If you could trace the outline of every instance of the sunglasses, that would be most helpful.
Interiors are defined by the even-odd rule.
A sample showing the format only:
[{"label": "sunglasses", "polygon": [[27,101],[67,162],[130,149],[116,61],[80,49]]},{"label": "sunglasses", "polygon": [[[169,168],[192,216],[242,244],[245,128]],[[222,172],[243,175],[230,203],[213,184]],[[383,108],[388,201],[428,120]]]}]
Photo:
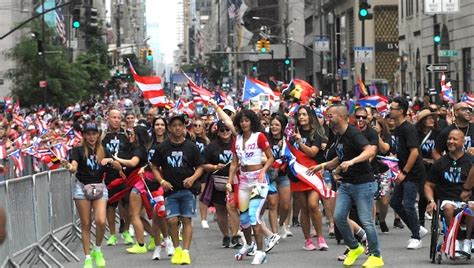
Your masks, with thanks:
[{"label": "sunglasses", "polygon": [[356,115],[355,118],[358,119],[367,119],[367,116],[360,116]]},{"label": "sunglasses", "polygon": [[227,128],[222,128],[218,130],[220,131],[218,132],[227,132],[231,130]]},{"label": "sunglasses", "polygon": [[202,125],[200,124],[195,124],[192,126],[197,127],[202,127]]},{"label": "sunglasses", "polygon": [[270,113],[262,113],[263,116],[270,116]]}]

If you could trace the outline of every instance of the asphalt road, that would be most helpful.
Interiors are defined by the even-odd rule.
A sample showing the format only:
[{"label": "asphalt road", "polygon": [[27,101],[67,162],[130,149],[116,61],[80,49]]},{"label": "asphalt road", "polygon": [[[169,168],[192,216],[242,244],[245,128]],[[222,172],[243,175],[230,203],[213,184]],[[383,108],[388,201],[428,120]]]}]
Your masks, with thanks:
[{"label": "asphalt road", "polygon": [[[302,249],[304,241],[300,227],[291,229],[294,236],[281,241],[269,254],[266,266],[277,267],[343,267],[342,262],[337,261],[337,257],[345,250],[345,245],[338,245],[334,239],[326,239],[329,246],[329,251],[313,251],[309,252]],[[385,267],[445,267],[453,265],[457,267],[474,267],[474,261],[462,262],[454,262],[443,258],[442,265],[430,264],[429,255],[430,233],[423,240],[423,248],[419,250],[407,250],[406,248],[409,232],[406,227],[402,229],[392,229],[393,213],[389,214],[387,221],[389,223],[390,233],[379,235]],[[194,221],[194,236],[190,253],[193,267],[235,267],[250,266],[252,256],[240,261],[235,261],[233,256],[236,250],[221,248],[222,237],[215,222],[210,221],[210,229],[203,230],[197,218]],[[107,267],[171,267],[170,258],[166,257],[158,261],[151,260],[152,252],[141,255],[127,254],[125,245],[119,243],[117,246],[111,247],[103,246],[103,250],[107,263]],[[80,259],[82,263],[64,263],[65,267],[69,268],[76,267],[81,267],[84,256],[80,245],[77,240],[71,247]],[[353,267],[360,267],[367,257],[362,255]],[[427,221],[427,228],[431,222]]]}]

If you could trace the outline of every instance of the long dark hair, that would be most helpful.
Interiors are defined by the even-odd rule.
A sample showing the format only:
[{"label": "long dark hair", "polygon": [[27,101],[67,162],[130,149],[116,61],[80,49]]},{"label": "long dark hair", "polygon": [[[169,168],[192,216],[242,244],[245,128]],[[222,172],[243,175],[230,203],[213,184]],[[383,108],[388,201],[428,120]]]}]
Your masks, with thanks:
[{"label": "long dark hair", "polygon": [[134,146],[141,147],[146,150],[150,145],[150,137],[149,135],[146,127],[139,125],[134,127],[135,139]]},{"label": "long dark hair", "polygon": [[236,115],[233,122],[234,126],[235,127],[238,134],[242,134],[243,133],[240,125],[240,122],[244,117],[249,119],[251,123],[251,131],[254,132],[260,132],[261,130],[261,126],[260,121],[257,115],[254,111],[248,109],[244,109],[237,113]]},{"label": "long dark hair", "polygon": [[300,132],[304,129],[299,125],[298,116],[298,112],[303,109],[306,110],[307,113],[309,117],[310,133],[310,137],[309,137],[311,141],[315,141],[316,135],[319,135],[323,140],[323,142],[327,142],[328,138],[323,127],[320,124],[313,110],[308,106],[300,106],[297,113],[295,114],[295,118],[296,126]]},{"label": "long dark hair", "polygon": [[270,131],[269,135],[272,136],[273,136],[273,133],[271,131],[271,122],[274,120],[278,120],[281,125],[281,129],[280,134],[282,139],[285,135],[285,129],[288,122],[288,119],[282,114],[277,112],[272,114],[270,122]]},{"label": "long dark hair", "polygon": [[164,124],[165,128],[165,133],[164,131],[165,140],[168,135],[168,125],[167,120],[163,117],[155,117],[152,122],[151,129],[152,134],[151,137],[151,143],[157,143],[157,137],[155,131],[155,124],[157,120],[161,120]]}]

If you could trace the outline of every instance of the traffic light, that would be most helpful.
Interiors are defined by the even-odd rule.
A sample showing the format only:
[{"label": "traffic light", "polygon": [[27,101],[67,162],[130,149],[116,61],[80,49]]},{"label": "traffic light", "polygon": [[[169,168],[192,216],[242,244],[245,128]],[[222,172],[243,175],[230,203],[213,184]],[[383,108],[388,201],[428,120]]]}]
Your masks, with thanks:
[{"label": "traffic light", "polygon": [[288,58],[287,57],[284,61],[285,66],[286,65],[290,65],[291,64],[291,60]]},{"label": "traffic light", "polygon": [[94,28],[98,27],[98,10],[95,8],[91,8],[90,11],[90,17],[88,22],[89,26],[89,27]]},{"label": "traffic light", "polygon": [[252,69],[253,72],[257,72],[257,65],[255,64],[253,64]]},{"label": "traffic light", "polygon": [[434,24],[433,40],[436,45],[440,43],[441,42],[441,38],[440,25],[438,24]]},{"label": "traffic light", "polygon": [[263,40],[260,40],[260,38],[257,42],[257,52],[260,53],[261,53],[262,49],[264,45]]},{"label": "traffic light", "polygon": [[76,29],[80,28],[81,24],[81,20],[80,22],[81,16],[81,6],[75,6],[73,7],[72,16],[72,27]]},{"label": "traffic light", "polygon": [[370,20],[373,18],[373,14],[370,13],[371,4],[368,4],[368,0],[359,0],[359,20],[363,21],[366,20]]},{"label": "traffic light", "polygon": [[139,56],[139,60],[144,61],[146,59],[146,55],[145,52],[146,54],[146,49],[142,48],[141,47],[139,54],[140,52]]},{"label": "traffic light", "polygon": [[150,48],[148,48],[147,53],[146,59],[149,61],[152,61],[153,59],[152,49]]},{"label": "traffic light", "polygon": [[266,51],[264,52],[269,53],[270,51],[270,42],[267,38],[264,42],[264,47]]}]

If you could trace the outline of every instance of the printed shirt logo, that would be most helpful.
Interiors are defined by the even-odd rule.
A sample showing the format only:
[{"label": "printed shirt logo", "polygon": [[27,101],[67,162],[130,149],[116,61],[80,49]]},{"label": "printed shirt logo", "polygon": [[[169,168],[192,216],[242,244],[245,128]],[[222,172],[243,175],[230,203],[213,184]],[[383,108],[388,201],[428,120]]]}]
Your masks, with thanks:
[{"label": "printed shirt logo", "polygon": [[464,149],[465,153],[471,146],[472,148],[472,143],[471,138],[470,136],[466,136],[465,139],[464,145]]},{"label": "printed shirt logo", "polygon": [[200,153],[203,154],[204,152],[204,143],[201,143],[196,141],[195,143],[198,148]]},{"label": "printed shirt logo", "polygon": [[[302,137],[302,142],[300,143],[305,144],[306,144],[307,140],[307,138],[306,137]],[[294,147],[298,149],[300,149],[299,144],[295,142],[294,143]]]},{"label": "printed shirt logo", "polygon": [[116,138],[111,140],[106,144],[106,149],[109,153],[113,154],[118,152],[119,148],[120,141]]},{"label": "printed shirt logo", "polygon": [[432,152],[434,150],[435,142],[434,140],[429,139],[421,146],[421,150],[423,154],[427,154]]},{"label": "printed shirt logo", "polygon": [[281,157],[281,149],[279,145],[277,144],[276,144],[272,146],[272,153],[275,159],[280,159]]},{"label": "printed shirt logo", "polygon": [[344,157],[344,145],[342,143],[338,143],[336,146],[336,153],[338,157],[339,161],[343,161],[342,160]]},{"label": "printed shirt logo", "polygon": [[155,149],[150,149],[148,153],[148,161],[152,161],[150,160],[152,159],[155,152]]},{"label": "printed shirt logo", "polygon": [[232,151],[230,150],[225,150],[220,154],[219,155],[219,162],[223,163],[227,163],[231,162],[232,158]]},{"label": "printed shirt logo", "polygon": [[461,178],[461,167],[451,167],[450,166],[449,171],[445,171],[443,175],[445,180],[451,183],[462,183]]},{"label": "printed shirt logo", "polygon": [[395,138],[394,136],[393,144],[396,149],[396,152],[399,153],[400,153],[401,150],[400,145],[399,137],[397,135]]},{"label": "printed shirt logo", "polygon": [[173,151],[170,156],[167,156],[167,161],[168,165],[172,166],[173,168],[177,168],[182,167],[183,157],[183,152],[181,151]]},{"label": "printed shirt logo", "polygon": [[87,160],[87,165],[90,170],[94,171],[98,171],[100,168],[98,161],[97,163],[97,159],[96,155],[89,155],[89,158]]}]

